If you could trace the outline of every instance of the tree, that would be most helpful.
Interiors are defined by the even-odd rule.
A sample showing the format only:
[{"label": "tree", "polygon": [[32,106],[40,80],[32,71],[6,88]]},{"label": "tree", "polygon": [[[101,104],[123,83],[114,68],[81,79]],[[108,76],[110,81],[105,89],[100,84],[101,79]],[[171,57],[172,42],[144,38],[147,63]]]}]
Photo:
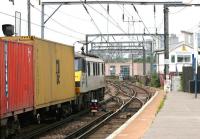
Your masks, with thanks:
[{"label": "tree", "polygon": [[160,80],[158,74],[154,72],[151,77],[151,80],[150,85],[153,87],[160,87]]}]

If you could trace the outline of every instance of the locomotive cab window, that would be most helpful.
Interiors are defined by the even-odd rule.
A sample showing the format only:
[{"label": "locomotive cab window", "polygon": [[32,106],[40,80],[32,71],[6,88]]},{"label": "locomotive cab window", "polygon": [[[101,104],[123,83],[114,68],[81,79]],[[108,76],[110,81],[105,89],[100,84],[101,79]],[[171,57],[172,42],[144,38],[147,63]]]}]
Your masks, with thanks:
[{"label": "locomotive cab window", "polygon": [[86,70],[86,61],[84,59],[80,58],[75,58],[75,71],[81,71],[85,72]]}]

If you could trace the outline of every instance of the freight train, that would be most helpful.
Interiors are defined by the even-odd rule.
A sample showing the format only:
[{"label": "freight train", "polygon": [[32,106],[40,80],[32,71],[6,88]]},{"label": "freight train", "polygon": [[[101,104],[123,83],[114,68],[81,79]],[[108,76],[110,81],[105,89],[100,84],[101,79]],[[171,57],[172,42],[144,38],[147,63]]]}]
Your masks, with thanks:
[{"label": "freight train", "polygon": [[92,99],[102,100],[103,98],[105,86],[104,77],[104,62],[98,58],[81,54],[77,54],[75,58],[74,49],[72,46],[62,44],[37,38],[32,36],[20,36],[18,37],[1,37],[0,40],[0,102],[1,138],[4,138],[11,134],[17,133],[20,129],[21,124],[27,119],[34,119],[39,124],[51,115],[57,118],[65,117],[73,112],[87,107]]}]

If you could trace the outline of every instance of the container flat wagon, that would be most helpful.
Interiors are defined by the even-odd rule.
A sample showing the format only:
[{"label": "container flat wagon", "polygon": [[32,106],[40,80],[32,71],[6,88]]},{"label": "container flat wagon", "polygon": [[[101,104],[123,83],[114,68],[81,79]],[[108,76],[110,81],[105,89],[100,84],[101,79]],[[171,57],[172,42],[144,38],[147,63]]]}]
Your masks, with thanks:
[{"label": "container flat wagon", "polygon": [[[59,117],[67,114],[72,112],[72,108],[77,104],[76,100],[74,70],[74,50],[72,46],[70,46],[50,41],[37,38],[35,37],[30,36],[26,37],[4,37],[0,38],[0,96],[0,105],[1,131],[1,135],[6,134],[11,134],[18,129],[21,125],[14,125],[20,121],[20,118],[29,118],[30,115],[34,117],[39,124],[43,118],[49,115],[54,115]],[[8,124],[15,126],[8,128]]]}]

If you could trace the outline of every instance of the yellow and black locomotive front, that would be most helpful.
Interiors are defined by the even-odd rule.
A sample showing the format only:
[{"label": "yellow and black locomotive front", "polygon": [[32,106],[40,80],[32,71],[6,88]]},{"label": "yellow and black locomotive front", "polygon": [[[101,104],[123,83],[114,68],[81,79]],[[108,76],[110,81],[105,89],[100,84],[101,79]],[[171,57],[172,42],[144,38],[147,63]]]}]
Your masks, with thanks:
[{"label": "yellow and black locomotive front", "polygon": [[86,63],[84,58],[82,57],[76,57],[75,60],[75,90],[76,94],[80,94],[81,90],[81,83],[84,82],[84,77],[83,77],[85,74],[85,65]]}]

